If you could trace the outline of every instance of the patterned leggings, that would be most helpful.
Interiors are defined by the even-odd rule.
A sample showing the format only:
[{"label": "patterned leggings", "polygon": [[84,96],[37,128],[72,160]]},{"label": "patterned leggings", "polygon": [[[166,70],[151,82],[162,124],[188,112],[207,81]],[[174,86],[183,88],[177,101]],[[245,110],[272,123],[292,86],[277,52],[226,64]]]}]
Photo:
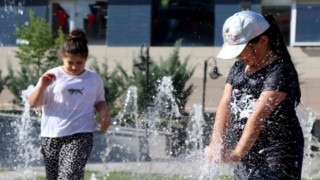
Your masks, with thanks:
[{"label": "patterned leggings", "polygon": [[69,136],[57,138],[53,138],[41,137],[41,143],[42,149],[41,149],[44,159],[46,174],[48,180],[83,180],[84,176],[84,169],[87,161],[92,149],[93,145],[93,133],[80,133]]}]

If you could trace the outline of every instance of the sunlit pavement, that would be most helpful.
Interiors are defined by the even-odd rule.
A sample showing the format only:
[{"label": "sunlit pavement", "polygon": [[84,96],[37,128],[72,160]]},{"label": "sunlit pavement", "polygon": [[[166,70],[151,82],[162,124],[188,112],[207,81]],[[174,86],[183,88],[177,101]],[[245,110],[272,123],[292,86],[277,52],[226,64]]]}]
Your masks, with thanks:
[{"label": "sunlit pavement", "polygon": [[[87,164],[86,169],[87,170],[93,171],[100,175],[106,174],[113,171],[123,171],[137,173],[152,173],[167,174],[165,175],[172,174],[181,175],[191,177],[196,177],[200,174],[199,171],[199,164],[195,163],[186,162],[182,162],[178,160],[172,160],[168,161],[148,162],[137,162],[115,163],[91,163]],[[9,180],[18,179],[24,177],[24,179],[34,179],[31,177],[40,176],[45,176],[44,167],[34,167],[29,170],[24,172],[10,171],[11,170],[0,172],[0,180]],[[303,178],[311,179],[320,178],[320,163],[319,158],[312,158],[311,160],[307,158],[304,160],[303,173]],[[232,175],[232,170],[227,167],[222,169],[222,171],[219,171],[219,175]]]}]

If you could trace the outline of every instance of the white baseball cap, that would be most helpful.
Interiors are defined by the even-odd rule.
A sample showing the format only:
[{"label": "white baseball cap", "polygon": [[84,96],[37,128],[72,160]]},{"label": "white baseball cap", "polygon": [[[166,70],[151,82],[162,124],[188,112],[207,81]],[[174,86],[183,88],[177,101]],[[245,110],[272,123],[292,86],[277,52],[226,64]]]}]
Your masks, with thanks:
[{"label": "white baseball cap", "polygon": [[232,59],[237,57],[243,50],[246,46],[249,41],[254,38],[258,36],[264,32],[268,29],[270,25],[262,15],[252,11],[243,11],[236,13],[230,17],[226,20],[223,26],[223,34],[222,34],[224,42],[222,48],[218,54],[216,58],[223,59]]}]

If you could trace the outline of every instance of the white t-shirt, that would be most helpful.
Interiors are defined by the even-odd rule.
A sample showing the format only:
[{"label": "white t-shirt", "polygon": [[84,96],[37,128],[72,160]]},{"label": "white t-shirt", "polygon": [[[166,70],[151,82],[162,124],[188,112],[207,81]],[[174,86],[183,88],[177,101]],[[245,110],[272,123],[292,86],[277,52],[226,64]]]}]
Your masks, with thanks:
[{"label": "white t-shirt", "polygon": [[86,132],[95,132],[97,125],[95,118],[95,104],[104,100],[105,102],[103,81],[99,75],[90,70],[85,70],[80,76],[72,76],[64,72],[61,67],[57,67],[48,71],[54,73],[56,77],[55,81],[49,86],[48,86],[44,96],[44,101],[42,107],[41,130],[41,137],[60,137]]}]

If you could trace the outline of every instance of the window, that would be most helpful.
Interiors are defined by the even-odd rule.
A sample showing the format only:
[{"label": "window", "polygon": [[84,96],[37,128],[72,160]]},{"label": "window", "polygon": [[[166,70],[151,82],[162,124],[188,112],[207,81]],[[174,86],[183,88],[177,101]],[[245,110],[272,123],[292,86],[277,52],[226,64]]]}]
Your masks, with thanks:
[{"label": "window", "polygon": [[76,28],[84,29],[86,32],[88,38],[89,44],[106,44],[106,39],[107,17],[107,2],[105,1],[80,0],[74,1],[61,1],[51,1],[50,6],[50,18],[51,26],[54,32],[57,32],[58,29],[61,28],[65,34],[69,34],[70,30]]},{"label": "window", "polygon": [[170,46],[174,44],[177,40],[182,39],[182,45],[187,46],[212,46],[214,41],[214,28],[213,30],[214,22],[214,0],[153,0],[152,9],[152,27],[151,46]]},{"label": "window", "polygon": [[318,3],[298,3],[297,6],[297,11],[296,30],[296,34],[295,43],[312,42],[320,43],[320,31],[319,27],[320,23],[320,4]]},{"label": "window", "polygon": [[289,36],[290,38],[290,26],[291,8],[289,5],[285,5],[281,6],[277,5],[273,6],[271,5],[269,6],[262,6],[262,14],[272,14],[276,20],[282,34],[287,45],[290,43]]}]

